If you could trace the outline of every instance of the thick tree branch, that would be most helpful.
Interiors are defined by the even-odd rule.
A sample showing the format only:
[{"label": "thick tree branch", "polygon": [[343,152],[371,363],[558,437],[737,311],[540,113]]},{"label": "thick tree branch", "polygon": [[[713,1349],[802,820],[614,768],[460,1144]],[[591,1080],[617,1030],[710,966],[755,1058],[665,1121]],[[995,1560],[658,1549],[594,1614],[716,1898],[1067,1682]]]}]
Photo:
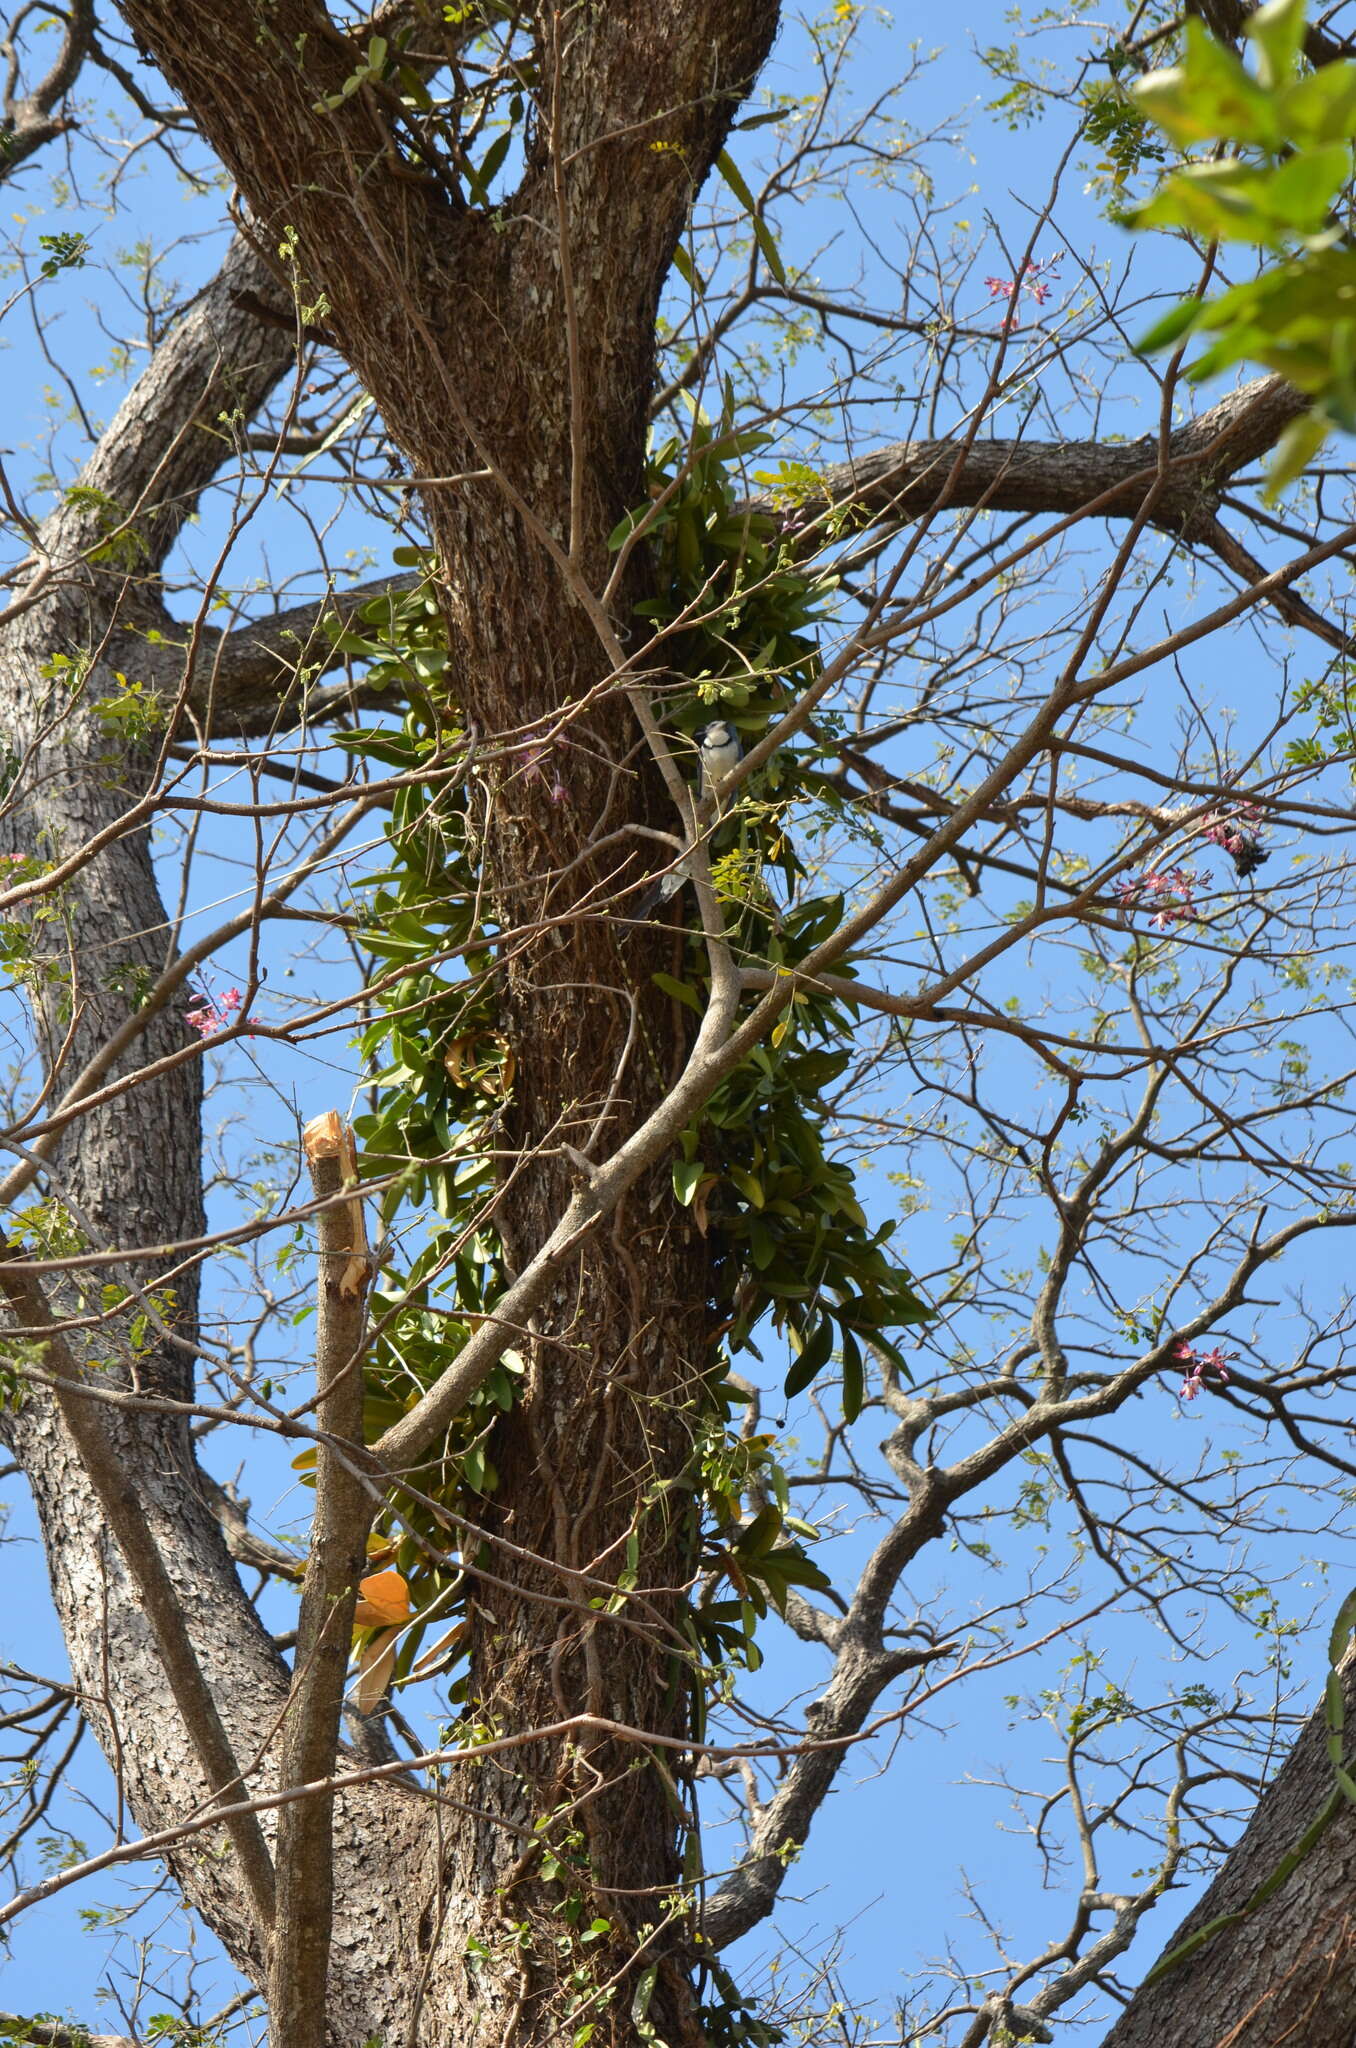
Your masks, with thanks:
[{"label": "thick tree branch", "polygon": [[0,2037],[7,2037],[35,2048],[142,2048],[142,2044],[127,2035],[95,2034],[61,2025],[0,2011]]},{"label": "thick tree branch", "polygon": [[221,1527],[230,1555],[235,1562],[251,1569],[291,1581],[302,1578],[302,1567],[296,1556],[267,1541],[249,1527],[247,1511],[249,1503],[239,1500],[233,1491],[222,1486],[205,1471],[198,1474],[199,1490],[212,1508]]},{"label": "thick tree branch", "polygon": [[[1351,1923],[1353,1892],[1356,1888],[1356,1806],[1348,1803],[1313,1851],[1271,1897],[1246,1919],[1214,1936],[1186,1962],[1140,1990],[1107,2036],[1102,2048],[1212,2048],[1227,2039],[1233,2048],[1266,2048],[1266,2044],[1303,2041],[1305,2048],[1347,2048],[1356,2001],[1356,1944]],[[1322,1707],[1314,1712],[1216,1879],[1166,1943],[1165,1955],[1212,1919],[1240,1908],[1315,1819],[1335,1786]],[[1348,1726],[1356,1713],[1356,1658],[1348,1656],[1341,1671]]]},{"label": "thick tree branch", "polygon": [[[359,684],[317,691],[311,687],[317,678],[343,667],[349,657],[337,650],[323,621],[334,620],[345,630],[373,597],[399,596],[416,587],[421,577],[414,571],[376,578],[279,611],[228,631],[205,626],[197,636],[188,702],[209,737],[260,736],[277,729],[281,712],[289,723],[302,715],[309,723],[366,699]],[[184,627],[165,618],[161,640],[139,648],[136,673],[163,694],[176,695],[182,687],[187,653]]]},{"label": "thick tree branch", "polygon": [[[977,439],[962,453],[956,439],[901,442],[821,471],[822,492],[797,501],[793,517],[798,528],[834,509],[877,519],[905,520],[923,516],[944,501],[948,507],[1031,513],[1075,513],[1096,499],[1102,517],[1130,517],[1139,511],[1160,473],[1156,438],[1147,435],[1135,441],[1046,441],[1007,438]],[[1308,401],[1280,378],[1255,379],[1170,435],[1167,474],[1153,502],[1149,522],[1171,532],[1188,532],[1224,481],[1268,453],[1286,427],[1307,409]],[[774,496],[751,500],[761,510],[777,510]]]},{"label": "thick tree branch", "polygon": [[[806,1733],[819,1746],[800,1751],[788,1764],[774,1797],[759,1810],[745,1856],[704,1906],[702,1921],[703,1940],[719,1951],[758,1924],[771,1911],[788,1870],[787,1844],[804,1845],[814,1819],[850,1750],[850,1738],[859,1734],[885,1688],[901,1673],[955,1652],[955,1644],[909,1652],[872,1651],[859,1641],[846,1640],[839,1652],[829,1684],[805,1711]],[[839,1641],[847,1635],[849,1624],[844,1624]]]},{"label": "thick tree branch", "polygon": [[[963,454],[955,439],[900,443],[822,472],[825,494],[796,504],[796,526],[809,525],[830,509],[855,511],[865,522],[898,523],[925,516],[944,498],[949,507],[1074,515],[1095,502],[1099,517],[1133,517],[1156,475],[1156,450],[1148,439],[1135,442],[978,440]],[[215,734],[261,735],[276,728],[279,710],[298,688],[344,664],[319,625],[328,615],[346,625],[370,598],[411,591],[420,579],[414,571],[371,580],[225,631],[207,627],[199,638],[189,701]],[[1268,573],[1215,517],[1213,499],[1233,475],[1265,454],[1307,403],[1280,379],[1262,379],[1232,394],[1173,435],[1170,448],[1171,476],[1154,504],[1149,523],[1193,545],[1206,548],[1249,584]],[[1282,616],[1340,648],[1347,637],[1293,591],[1282,588],[1271,599]],[[182,680],[182,653],[176,646],[152,645],[139,654],[139,671],[158,689],[177,689]],[[322,719],[354,700],[351,693],[337,689],[304,697],[307,719]],[[760,510],[777,510],[772,497],[750,501]],[[182,632],[165,622],[161,632]]]},{"label": "thick tree branch", "polygon": [[94,0],[66,0],[65,29],[60,50],[40,83],[28,94],[18,92],[18,53],[10,39],[0,45],[0,54],[6,62],[3,117],[0,121],[0,183],[12,175],[16,168],[49,141],[77,125],[73,116],[56,108],[73,86],[92,44],[95,21]]},{"label": "thick tree branch", "polygon": [[[143,1510],[133,1478],[121,1468],[108,1443],[95,1405],[80,1397],[81,1370],[35,1281],[15,1262],[12,1247],[0,1245],[0,1289],[23,1327],[46,1329],[45,1352],[58,1384],[57,1401],[107,1522],[136,1585],[145,1614],[150,1620],[165,1673],[198,1757],[213,1804],[229,1801],[236,1789],[247,1790],[212,1691],[203,1674],[176,1591]],[[238,1813],[226,1822],[261,1931],[270,1928],[274,1913],[274,1872],[257,1817]]]},{"label": "thick tree branch", "polygon": [[84,492],[98,492],[105,504],[89,498],[68,499],[43,527],[43,547],[58,563],[107,537],[108,500],[134,531],[146,562],[157,569],[196,508],[200,495],[233,452],[235,435],[257,412],[296,357],[295,332],[262,323],[241,301],[250,293],[290,315],[290,300],[250,243],[238,235],[230,244],[219,272],[187,309],[123,401],[78,478]]},{"label": "thick tree branch", "polygon": [[[370,1274],[361,1197],[338,1203],[332,1199],[357,1181],[353,1135],[334,1111],[306,1125],[304,1149],[316,1201],[320,1257],[316,1359],[318,1424],[328,1439],[319,1452],[315,1512],[303,1589],[279,1780],[284,1789],[330,1776],[337,1751],[356,1595],[374,1504],[373,1488],[336,1446],[362,1444],[364,1400],[363,1354]],[[274,2035],[292,2048],[324,2048],[329,2035],[326,1997],[334,1901],[333,1804],[327,1800],[302,1800],[281,1808],[277,1840],[277,1921],[270,1967],[269,2013]]]}]

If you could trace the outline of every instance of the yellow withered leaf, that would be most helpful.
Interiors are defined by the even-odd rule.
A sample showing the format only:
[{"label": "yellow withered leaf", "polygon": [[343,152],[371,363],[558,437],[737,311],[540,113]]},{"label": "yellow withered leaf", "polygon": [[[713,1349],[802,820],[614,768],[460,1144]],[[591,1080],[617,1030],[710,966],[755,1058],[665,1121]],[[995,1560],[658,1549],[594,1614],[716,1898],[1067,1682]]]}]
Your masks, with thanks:
[{"label": "yellow withered leaf", "polygon": [[376,1635],[359,1656],[359,1678],[354,1694],[354,1701],[360,1713],[369,1714],[377,1709],[388,1688],[394,1665],[399,1630],[393,1628]]}]

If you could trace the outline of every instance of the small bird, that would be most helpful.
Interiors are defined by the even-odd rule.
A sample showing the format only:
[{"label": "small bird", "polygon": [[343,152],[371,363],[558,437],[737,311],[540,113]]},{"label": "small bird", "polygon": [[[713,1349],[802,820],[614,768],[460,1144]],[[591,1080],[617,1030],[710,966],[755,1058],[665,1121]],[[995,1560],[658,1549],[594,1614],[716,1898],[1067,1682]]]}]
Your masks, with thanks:
[{"label": "small bird", "polygon": [[1240,878],[1248,878],[1269,858],[1269,854],[1255,835],[1235,827],[1219,842],[1233,861],[1236,872]]},{"label": "small bird", "polygon": [[1262,842],[1255,806],[1244,805],[1233,816],[1213,817],[1207,821],[1201,836],[1218,846],[1229,856],[1239,877],[1246,880],[1269,858],[1269,852]]},{"label": "small bird", "polygon": [[717,797],[742,758],[743,750],[736,727],[727,720],[715,720],[698,729],[694,736],[698,744],[702,775],[701,795]]},{"label": "small bird", "polygon": [[[737,728],[728,720],[715,720],[696,730],[693,736],[698,746],[701,775],[699,797],[703,804],[718,805],[721,793],[744,754]],[[636,905],[634,915],[644,919],[675,895],[690,878],[685,861],[679,861],[670,871],[648,889]]]}]

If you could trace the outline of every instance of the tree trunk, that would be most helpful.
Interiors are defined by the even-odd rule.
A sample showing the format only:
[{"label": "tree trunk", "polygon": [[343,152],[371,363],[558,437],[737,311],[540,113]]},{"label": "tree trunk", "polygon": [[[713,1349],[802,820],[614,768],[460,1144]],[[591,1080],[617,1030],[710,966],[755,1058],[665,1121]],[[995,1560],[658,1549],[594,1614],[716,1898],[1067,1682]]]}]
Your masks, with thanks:
[{"label": "tree trunk", "polygon": [[[1105,2039],[1106,2048],[1290,2048],[1351,2048],[1356,2036],[1356,1949],[1352,1901],[1356,1886],[1356,1808],[1348,1802],[1291,1876],[1252,1915],[1213,1936],[1188,1959],[1139,1992]],[[1322,1709],[1312,1716],[1214,1882],[1164,1947],[1165,1955],[1218,1916],[1239,1910],[1306,1832],[1335,1788]],[[1356,1657],[1349,1657],[1343,1670],[1348,1727],[1356,1710]]]},{"label": "tree trunk", "polygon": [[[229,9],[177,0],[128,0],[126,19],[186,99],[248,198],[266,252],[293,230],[302,291],[328,300],[325,317],[418,475],[496,474],[426,502],[456,656],[456,708],[479,737],[492,799],[484,858],[496,916],[519,928],[546,914],[552,926],[513,954],[503,981],[504,1025],[516,1054],[512,1142],[534,1163],[508,1189],[500,1220],[511,1261],[531,1255],[572,1192],[561,1139],[611,1150],[668,1088],[677,1054],[671,1005],[652,989],[657,944],[580,907],[600,880],[589,840],[651,817],[657,793],[598,628],[577,596],[606,582],[608,533],[641,498],[658,295],[688,208],[773,37],[776,9],[752,0],[675,10],[653,0],[541,18],[542,104],[518,200],[504,210],[458,209],[396,159],[379,107],[365,92],[323,111],[352,68],[352,52],[310,0]],[[553,2042],[582,2010],[600,2048],[652,2024],[671,2046],[696,2038],[678,1928],[665,1926],[665,1900],[681,1876],[682,1797],[668,1765],[624,1745],[544,1741],[459,1775],[439,1816],[391,1784],[342,1804],[336,1825],[337,1925],[329,1979],[332,2041]],[[584,1712],[663,1734],[689,1730],[689,1677],[669,1624],[692,1567],[692,1518],[661,1485],[688,1466],[709,1355],[707,1253],[660,1175],[560,1277],[530,1345],[526,1394],[497,1443],[496,1524],[522,1549],[615,1579],[631,1568],[656,1620],[649,1637],[559,1598],[574,1582],[519,1563],[473,1610],[470,1711],[479,1721],[522,1729]],[[141,1827],[165,1825],[190,1804],[195,1764],[137,1624],[135,1598],[93,1515],[87,1548],[68,1541],[79,1484],[46,1400],[16,1418],[16,1449],[34,1474],[73,1655],[97,1657],[105,1597],[119,1692],[103,1733]],[[242,1596],[198,1489],[182,1424],[119,1413],[113,1431],[124,1459],[151,1474],[147,1503],[241,1766],[255,1790],[268,1785],[273,1757],[249,1775],[281,1711],[287,1677]],[[184,1239],[199,1230],[196,1067],[185,1064],[80,1127],[73,1189],[110,1242]],[[163,931],[144,835],[132,834],[83,872],[95,923],[79,936],[91,961],[111,930]],[[265,1960],[231,1863],[188,1852],[181,1860],[185,1889],[256,1983]],[[515,757],[538,721],[568,717],[563,803]],[[121,996],[92,1005],[71,1070],[127,1013]],[[162,1015],[135,1054],[177,1050],[176,1025]],[[129,1228],[122,1160],[148,1162]],[[187,1392],[190,1353],[169,1360],[155,1385]],[[61,644],[58,621],[29,615],[43,645]],[[153,974],[163,940],[150,937],[134,965]],[[570,1936],[601,1920],[612,1930],[586,1949]],[[176,1327],[191,1342],[193,1306],[185,1290]],[[542,878],[580,855],[566,889]],[[83,837],[105,820],[81,817],[61,829]],[[98,646],[108,611],[75,638]],[[627,1241],[644,1238],[644,1286]],[[612,628],[624,639],[633,588]],[[89,717],[89,747],[108,743]]]},{"label": "tree trunk", "polygon": [[[109,510],[73,496],[42,528],[43,550],[60,571],[0,637],[0,726],[17,773],[0,826],[4,851],[57,862],[107,832],[107,844],[63,885],[59,919],[32,925],[30,985],[53,1104],[133,1016],[144,1028],[96,1084],[126,1086],[69,1123],[49,1174],[82,1243],[97,1250],[188,1242],[202,1234],[201,1072],[183,1016],[188,992],[152,1011],[137,1006],[166,964],[168,923],[151,867],[149,820],[125,829],[152,765],[147,754],[124,753],[95,707],[118,691],[113,659],[136,671],[121,634],[154,599],[116,575],[80,567],[80,556],[98,547]],[[5,1439],[29,1476],[75,1685],[116,1776],[120,1799],[144,1832],[170,1827],[190,1816],[208,1791],[137,1588],[107,1527],[84,1465],[49,1394],[38,1390],[0,1414]],[[292,359],[291,342],[240,312],[239,292],[274,287],[243,245],[235,246],[217,282],[169,340],[123,406],[81,481],[136,518],[139,566],[158,563],[220,461],[218,416],[225,404],[253,413]],[[108,1446],[164,1557],[190,1636],[249,1791],[269,1790],[288,1674],[237,1579],[182,1416],[94,1404]],[[408,2009],[422,1905],[436,1887],[424,1810],[409,1790],[388,1785],[339,1804],[337,1926],[331,2000],[335,2041],[362,2041]],[[86,1339],[101,1388],[181,1399],[192,1397],[198,1268],[172,1259],[94,1269],[85,1297],[69,1284],[53,1303],[69,1315],[97,1309],[107,1281],[159,1295],[172,1338],[136,1356],[121,1319]],[[263,1983],[264,1942],[233,1859],[192,1839],[168,1857],[177,1880],[248,1977]],[[142,1065],[190,1054],[153,1080],[129,1080]]]}]

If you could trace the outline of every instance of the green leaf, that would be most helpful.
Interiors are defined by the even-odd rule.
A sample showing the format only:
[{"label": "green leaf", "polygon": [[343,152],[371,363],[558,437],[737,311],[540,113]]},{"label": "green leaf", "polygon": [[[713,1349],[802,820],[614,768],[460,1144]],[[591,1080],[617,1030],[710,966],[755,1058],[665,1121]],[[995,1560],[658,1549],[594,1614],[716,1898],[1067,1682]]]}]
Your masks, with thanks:
[{"label": "green leaf", "polygon": [[704,295],[704,283],[686,248],[680,243],[675,249],[673,259],[674,266],[680,276],[690,289],[699,297]]},{"label": "green leaf", "polygon": [[1331,1667],[1336,1668],[1346,1653],[1353,1633],[1356,1629],[1356,1590],[1352,1590],[1343,1601],[1330,1632],[1328,1647],[1328,1660]]},{"label": "green leaf", "polygon": [[755,1215],[749,1219],[749,1242],[751,1259],[756,1270],[766,1272],[776,1257],[776,1240],[765,1224]]},{"label": "green leaf", "polygon": [[1259,81],[1268,91],[1284,85],[1293,78],[1303,38],[1307,0],[1267,0],[1244,23],[1245,34],[1259,52]]},{"label": "green leaf", "polygon": [[788,280],[774,235],[759,213],[752,193],[738,168],[725,150],[717,157],[717,165],[730,188],[747,213],[761,252],[778,282],[785,286]]},{"label": "green leaf", "polygon": [[1292,227],[1297,234],[1318,233],[1323,227],[1333,203],[1352,173],[1351,147],[1344,141],[1333,141],[1296,152],[1270,172],[1254,174],[1258,190],[1256,204],[1276,222]]},{"label": "green leaf", "polygon": [[860,1348],[850,1330],[843,1328],[842,1335],[843,1371],[842,1390],[843,1419],[850,1424],[857,1420],[864,1401],[864,1380],[862,1358]]},{"label": "green leaf", "polygon": [[640,1974],[631,2005],[631,2017],[633,2022],[638,2024],[644,2021],[648,2012],[658,1975],[658,1964],[651,1964]]},{"label": "green leaf", "polygon": [[1320,410],[1314,409],[1289,424],[1282,434],[1267,463],[1263,502],[1272,507],[1285,490],[1305,469],[1325,443],[1331,430],[1331,422]]},{"label": "green leaf", "polygon": [[1248,242],[1264,247],[1285,248],[1292,236],[1317,234],[1324,228],[1332,203],[1351,173],[1350,149],[1343,143],[1333,143],[1295,154],[1279,167],[1256,167],[1231,159],[1215,163],[1194,163],[1168,177],[1149,201],[1126,216],[1131,228],[1180,227],[1203,239],[1217,238]]},{"label": "green leaf", "polygon": [[480,164],[467,172],[473,204],[488,204],[489,188],[506,157],[513,139],[513,130],[509,127],[492,142]]},{"label": "green leaf", "polygon": [[1283,133],[1299,144],[1312,145],[1356,137],[1356,64],[1347,59],[1327,65],[1293,83],[1282,95],[1279,107],[1279,124]]},{"label": "green leaf", "polygon": [[1182,64],[1151,73],[1130,89],[1137,108],[1182,147],[1219,138],[1273,145],[1280,140],[1276,102],[1248,74],[1236,54],[1216,41],[1194,16],[1185,22],[1185,49]]},{"label": "green leaf", "polygon": [[749,1524],[740,1530],[734,1549],[740,1559],[761,1557],[771,1550],[781,1535],[783,1522],[780,1510],[772,1503],[761,1508]]},{"label": "green leaf", "polygon": [[675,1197],[682,1206],[690,1206],[707,1168],[700,1159],[691,1161],[675,1161],[672,1168],[672,1180]]},{"label": "green leaf", "polygon": [[833,1330],[827,1318],[819,1317],[799,1354],[789,1371],[784,1382],[784,1392],[789,1398],[805,1389],[828,1363],[833,1349]]},{"label": "green leaf", "polygon": [[1143,354],[1152,354],[1174,345],[1190,332],[1199,319],[1203,310],[1201,302],[1195,299],[1182,300],[1143,334],[1135,344],[1136,352]]},{"label": "green leaf", "polygon": [[667,973],[660,971],[652,974],[652,981],[661,991],[683,1004],[699,1016],[704,1015],[705,1007],[697,991],[690,984],[679,981]]}]

